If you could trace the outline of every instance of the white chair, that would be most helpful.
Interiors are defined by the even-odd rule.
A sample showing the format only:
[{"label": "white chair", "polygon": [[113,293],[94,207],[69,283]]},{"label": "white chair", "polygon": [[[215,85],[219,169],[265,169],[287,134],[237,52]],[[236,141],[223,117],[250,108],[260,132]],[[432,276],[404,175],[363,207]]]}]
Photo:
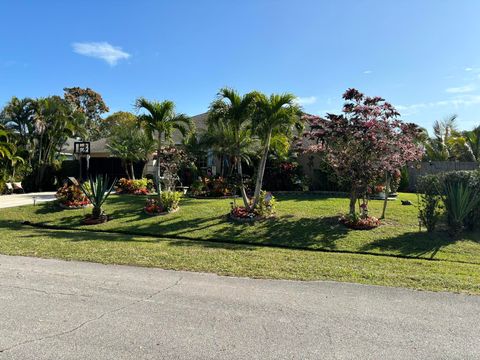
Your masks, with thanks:
[{"label": "white chair", "polygon": [[22,183],[20,182],[13,182],[13,191],[17,193],[25,193],[24,188],[23,190]]},{"label": "white chair", "polygon": [[7,189],[6,193],[9,194],[13,194],[14,190],[13,185],[12,187],[12,183],[8,182],[4,185],[6,185],[6,189]]}]

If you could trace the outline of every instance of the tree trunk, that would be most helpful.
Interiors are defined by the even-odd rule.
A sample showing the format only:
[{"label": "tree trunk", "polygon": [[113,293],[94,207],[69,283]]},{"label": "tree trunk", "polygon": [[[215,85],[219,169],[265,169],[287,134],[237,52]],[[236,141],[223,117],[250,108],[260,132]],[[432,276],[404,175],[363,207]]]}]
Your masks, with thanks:
[{"label": "tree trunk", "polygon": [[349,215],[354,215],[356,211],[356,208],[357,194],[356,190],[352,190],[350,196],[349,213]]},{"label": "tree trunk", "polygon": [[161,175],[160,155],[161,153],[161,135],[160,132],[158,136],[157,155],[157,169],[156,173],[157,189],[159,198],[162,190],[161,187],[161,179],[160,181]]},{"label": "tree trunk", "polygon": [[122,167],[125,172],[126,175],[129,180],[131,179],[126,160],[123,160],[122,158],[121,163]]},{"label": "tree trunk", "polygon": [[97,206],[93,207],[92,212],[92,217],[95,219],[101,218],[100,217],[102,213],[102,208],[100,207],[95,207]]},{"label": "tree trunk", "polygon": [[223,177],[224,177],[224,155],[222,154],[220,158],[220,176]]},{"label": "tree trunk", "polygon": [[131,175],[133,180],[135,180],[134,164],[132,160],[130,163],[130,165]]},{"label": "tree trunk", "polygon": [[243,182],[243,172],[242,168],[241,159],[237,159],[237,166],[240,184],[240,191],[244,204],[245,208],[249,209],[249,201]]},{"label": "tree trunk", "polygon": [[390,191],[390,177],[387,171],[386,175],[385,188],[385,198],[383,206],[382,214],[380,218],[380,219],[384,219],[385,217],[388,200],[388,196]]},{"label": "tree trunk", "polygon": [[269,149],[271,138],[271,131],[270,131],[267,136],[265,143],[264,151],[259,165],[259,170],[258,168],[256,183],[254,195],[254,201],[251,210],[253,210],[256,206],[259,200],[260,193],[262,189],[262,186],[265,169],[268,156]]}]

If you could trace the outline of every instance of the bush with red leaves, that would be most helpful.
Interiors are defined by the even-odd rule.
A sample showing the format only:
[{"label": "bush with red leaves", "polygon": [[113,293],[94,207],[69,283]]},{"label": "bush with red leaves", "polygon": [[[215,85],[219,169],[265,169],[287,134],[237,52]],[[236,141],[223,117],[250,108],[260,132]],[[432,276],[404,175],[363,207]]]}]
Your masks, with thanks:
[{"label": "bush with red leaves", "polygon": [[349,228],[356,230],[370,230],[377,227],[381,225],[380,220],[374,217],[370,216],[366,217],[367,218],[362,218],[356,214],[354,216],[350,215],[343,216],[340,218],[340,222]]}]

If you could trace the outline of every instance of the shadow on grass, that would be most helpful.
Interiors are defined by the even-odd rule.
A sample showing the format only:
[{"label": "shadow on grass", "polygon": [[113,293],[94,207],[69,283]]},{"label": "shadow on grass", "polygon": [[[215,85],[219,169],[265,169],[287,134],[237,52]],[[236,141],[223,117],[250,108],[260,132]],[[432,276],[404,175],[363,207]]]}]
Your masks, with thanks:
[{"label": "shadow on grass", "polygon": [[339,194],[318,194],[301,193],[297,194],[284,194],[274,195],[278,203],[284,202],[304,202],[306,203],[319,201],[323,200],[327,201],[342,200],[346,200],[349,198],[345,195]]},{"label": "shadow on grass", "polygon": [[224,226],[216,229],[214,235],[216,238],[229,239],[233,242],[239,238],[245,241],[260,245],[275,245],[284,247],[305,248],[321,248],[331,250],[336,250],[336,241],[345,237],[350,230],[338,223],[338,216],[318,218],[296,218],[293,216],[282,216],[250,224],[237,224],[233,223],[229,226]]},{"label": "shadow on grass", "polygon": [[[159,238],[135,235],[104,232],[86,231],[56,230],[45,228],[35,228],[35,230],[40,236],[74,243],[98,241],[99,242],[115,242],[137,244],[148,244],[165,243],[170,246],[185,247],[196,247],[200,246],[204,248],[233,250],[254,250],[258,247],[241,244],[236,244],[217,242],[187,240],[183,240],[167,238]],[[23,225],[17,223],[15,227],[10,223],[4,224],[0,220],[0,227],[16,228],[20,229]],[[18,238],[31,238],[32,234],[23,234],[19,233]]]},{"label": "shadow on grass", "polygon": [[384,252],[396,254],[403,256],[422,258],[434,259],[437,254],[442,248],[460,241],[468,240],[480,243],[480,238],[473,233],[467,233],[463,234],[462,239],[452,239],[446,232],[436,232],[432,233],[420,232],[408,232],[393,238],[375,240],[363,246],[359,251],[368,252]]},{"label": "shadow on grass", "polygon": [[37,203],[34,207],[34,213],[37,214],[50,214],[58,212],[67,211],[71,211],[66,209],[62,209],[57,202],[58,201],[53,201],[49,202]]},{"label": "shadow on grass", "polygon": [[[152,217],[145,214],[142,210],[146,196],[121,195],[112,197],[107,204],[106,211],[114,219],[106,224],[90,226],[79,225],[83,215],[92,212],[89,208],[82,210],[63,210],[52,204],[41,204],[35,210],[42,214],[51,214],[51,217],[39,217],[37,224],[62,228],[54,231],[73,230],[80,230],[74,234],[66,233],[77,241],[97,240],[143,242],[149,243],[163,241],[171,241],[172,245],[185,246],[195,245],[209,247],[222,247],[230,249],[242,249],[259,246],[313,250],[319,250],[429,259],[437,260],[437,255],[443,248],[456,242],[448,237],[446,233],[438,232],[432,235],[422,232],[413,231],[401,233],[393,229],[404,221],[401,217],[386,224],[384,230],[371,235],[367,231],[360,234],[339,224],[338,216],[314,217],[307,213],[303,216],[285,215],[251,224],[247,223],[241,224],[234,223],[228,220],[226,213],[218,215],[224,208],[228,209],[228,199],[219,204],[217,200],[182,199],[182,205],[187,205],[178,212],[164,216]],[[293,196],[280,196],[281,200],[327,199],[324,195],[307,195],[301,199]],[[466,233],[463,239],[480,243],[480,233],[471,235]],[[0,222],[0,226],[12,228],[12,222],[4,223]],[[335,208],[327,208],[325,212],[333,213]],[[49,230],[49,236],[54,236],[53,230]],[[212,204],[212,207],[205,207],[205,203]],[[308,203],[306,209],[310,209]]]}]

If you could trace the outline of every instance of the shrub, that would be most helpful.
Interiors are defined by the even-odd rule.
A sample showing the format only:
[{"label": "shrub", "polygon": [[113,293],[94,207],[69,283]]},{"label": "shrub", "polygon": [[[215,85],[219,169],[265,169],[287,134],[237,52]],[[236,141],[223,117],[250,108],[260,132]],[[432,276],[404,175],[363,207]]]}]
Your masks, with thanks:
[{"label": "shrub", "polygon": [[[443,184],[444,189],[443,190],[444,195],[446,195],[446,187],[453,184],[462,184],[466,187],[471,189],[473,195],[480,193],[480,169],[475,171],[454,171],[445,173],[441,176],[441,180]],[[480,225],[480,204],[476,204],[471,210],[464,219],[463,223],[463,227],[469,230],[472,230]]]},{"label": "shrub", "polygon": [[165,211],[169,212],[178,208],[180,200],[183,194],[181,192],[171,191],[165,191],[160,194],[161,204],[164,210]]},{"label": "shrub", "polygon": [[478,226],[480,222],[480,171],[453,171],[440,174],[424,176],[418,179],[417,190],[419,198],[419,217],[421,224],[425,226],[428,231],[433,231],[441,216],[442,202],[444,206],[448,228],[451,235],[457,236],[465,229],[471,230]]},{"label": "shrub", "polygon": [[204,177],[193,182],[191,186],[191,191],[194,196],[219,197],[232,195],[233,193],[234,184],[228,179],[224,177]]},{"label": "shrub", "polygon": [[145,178],[136,180],[127,179],[123,178],[118,181],[116,188],[116,191],[119,193],[133,194],[140,195],[145,195],[149,193],[153,188],[153,181]]},{"label": "shrub", "polygon": [[230,213],[231,216],[237,219],[248,219],[252,220],[256,218],[266,218],[272,216],[275,212],[275,208],[276,200],[274,196],[270,193],[265,191],[261,191],[260,194],[257,206],[252,210],[246,208],[242,206],[237,206],[232,201],[232,209]]},{"label": "shrub", "polygon": [[381,224],[380,220],[375,217],[369,216],[363,217],[357,213],[352,214],[348,214],[340,218],[340,222],[349,228],[356,230],[370,230],[377,227]]},{"label": "shrub", "polygon": [[156,199],[151,198],[146,200],[146,203],[144,207],[144,211],[150,214],[159,214],[164,212],[164,209],[157,199]]},{"label": "shrub", "polygon": [[391,175],[390,186],[390,193],[396,193],[398,190],[400,186],[402,178],[402,174],[400,169],[399,171],[398,169],[394,171],[393,171]]},{"label": "shrub", "polygon": [[419,218],[421,225],[425,226],[428,232],[433,232],[441,216],[441,198],[440,193],[441,189],[439,176],[435,175],[427,175],[419,178],[417,184],[417,195],[419,199]]},{"label": "shrub", "polygon": [[76,207],[82,207],[88,205],[89,201],[78,185],[71,185],[65,184],[57,190],[56,197],[63,206],[75,208]]},{"label": "shrub", "polygon": [[116,181],[114,181],[110,184],[107,176],[98,176],[94,179],[90,177],[88,185],[87,187],[87,183],[81,184],[80,186],[83,192],[93,206],[92,215],[93,219],[100,219],[101,217],[105,217],[102,208],[102,206],[112,191]]},{"label": "shrub", "polygon": [[401,176],[398,190],[401,191],[405,191],[409,190],[409,177],[408,168],[409,167],[405,166],[401,169]]},{"label": "shrub", "polygon": [[195,180],[191,185],[190,189],[193,195],[195,196],[199,196],[204,194],[205,192],[205,186],[202,180]]},{"label": "shrub", "polygon": [[257,209],[258,213],[261,217],[267,217],[273,215],[275,211],[275,207],[276,201],[275,197],[270,193],[265,191],[261,191],[260,193],[259,200],[257,205]]},{"label": "shrub", "polygon": [[308,190],[310,183],[309,179],[303,175],[302,167],[295,161],[280,161],[276,159],[270,160],[265,170],[264,187],[271,191],[304,191]]},{"label": "shrub", "polygon": [[445,194],[444,201],[447,212],[449,230],[452,236],[456,236],[461,233],[465,226],[465,222],[475,208],[478,207],[480,200],[480,194],[466,184],[460,181],[456,182],[447,182],[445,185]]}]

